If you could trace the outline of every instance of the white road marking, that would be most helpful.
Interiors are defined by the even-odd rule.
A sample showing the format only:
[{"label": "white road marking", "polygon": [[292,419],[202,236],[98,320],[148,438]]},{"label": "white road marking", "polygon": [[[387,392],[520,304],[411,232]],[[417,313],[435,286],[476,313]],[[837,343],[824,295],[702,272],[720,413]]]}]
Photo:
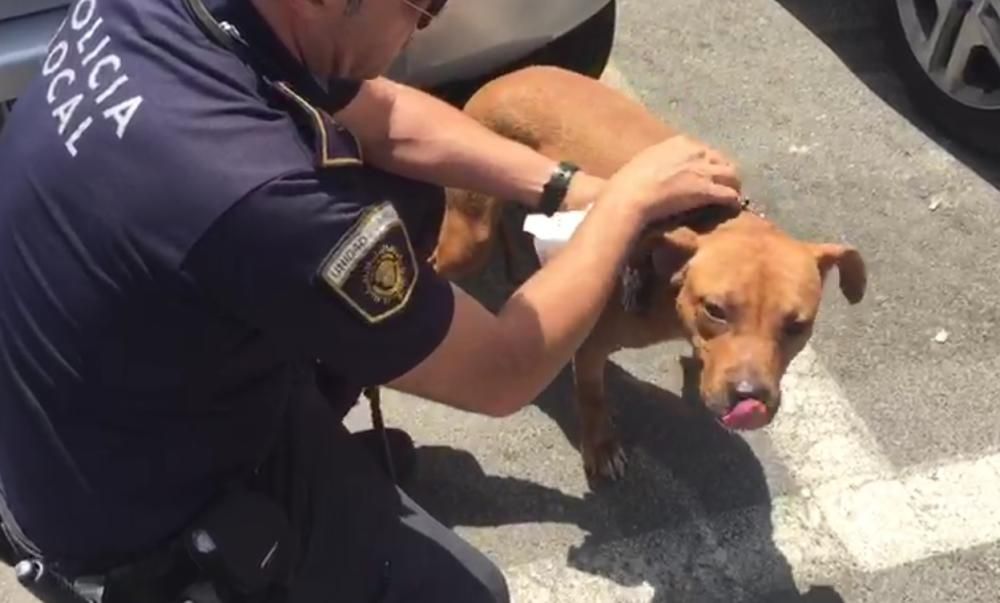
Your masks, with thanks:
[{"label": "white road marking", "polygon": [[837,383],[821,363],[813,349],[808,345],[792,362],[782,381],[782,405],[773,423],[767,429],[767,435],[797,483],[806,489],[837,479],[860,481],[891,476],[893,469],[863,420],[854,412]]},{"label": "white road marking", "polygon": [[847,569],[844,553],[834,537],[824,530],[817,508],[806,500],[796,497],[774,499],[770,509],[759,507],[699,518],[677,529],[654,531],[638,537],[609,544],[589,552],[585,558],[570,554],[569,562],[564,558],[546,559],[505,569],[513,599],[516,603],[575,603],[579,601],[649,602],[654,600],[673,601],[745,601],[792,584],[804,585],[828,575],[831,568]]},{"label": "white road marking", "polygon": [[945,465],[893,479],[879,480],[848,488],[821,487],[817,498],[829,525],[860,567],[869,571],[886,569],[937,555],[966,549],[1000,540],[1000,453],[987,457]]},{"label": "white road marking", "polygon": [[641,602],[683,594],[694,600],[741,601],[793,583],[800,588],[846,570],[879,571],[1000,540],[1000,454],[971,461],[963,461],[896,478],[856,484],[835,480],[806,494],[775,499],[770,507],[753,507],[726,514],[698,518],[675,530],[661,530],[601,546],[584,559],[557,557],[505,569],[515,602],[574,603],[581,600]]}]

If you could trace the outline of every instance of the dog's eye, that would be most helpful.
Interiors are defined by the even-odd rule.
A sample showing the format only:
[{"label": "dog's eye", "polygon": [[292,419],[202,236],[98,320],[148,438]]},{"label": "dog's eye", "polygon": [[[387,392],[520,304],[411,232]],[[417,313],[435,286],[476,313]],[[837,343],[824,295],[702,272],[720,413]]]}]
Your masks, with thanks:
[{"label": "dog's eye", "polygon": [[711,302],[706,301],[703,305],[704,311],[710,319],[720,322],[726,322],[727,320],[726,310],[719,305]]}]

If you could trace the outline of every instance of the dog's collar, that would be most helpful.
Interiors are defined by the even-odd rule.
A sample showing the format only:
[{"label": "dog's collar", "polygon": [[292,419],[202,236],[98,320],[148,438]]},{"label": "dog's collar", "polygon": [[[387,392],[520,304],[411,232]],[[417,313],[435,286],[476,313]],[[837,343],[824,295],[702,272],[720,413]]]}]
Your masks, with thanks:
[{"label": "dog's collar", "polygon": [[626,312],[643,315],[649,309],[656,278],[652,255],[649,254],[635,261],[627,263],[620,272],[621,298],[620,302]]},{"label": "dog's collar", "polygon": [[749,197],[745,196],[741,196],[740,206],[742,210],[750,213],[761,218],[765,217],[764,211],[760,209],[753,206],[753,202]]},{"label": "dog's collar", "polygon": [[[657,277],[651,253],[643,257],[627,262],[622,269],[619,276],[621,296],[620,303],[626,312],[640,315],[644,314],[649,310]],[[745,211],[762,218],[764,217],[763,211],[754,207],[750,197],[742,196],[740,203],[741,211]]]}]

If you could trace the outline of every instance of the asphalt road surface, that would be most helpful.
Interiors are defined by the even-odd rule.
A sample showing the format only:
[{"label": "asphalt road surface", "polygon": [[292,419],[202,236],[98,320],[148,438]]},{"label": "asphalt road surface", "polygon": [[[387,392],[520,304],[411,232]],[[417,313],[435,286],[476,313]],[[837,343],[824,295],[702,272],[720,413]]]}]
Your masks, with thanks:
[{"label": "asphalt road surface", "polygon": [[[419,502],[503,565],[516,602],[628,602],[995,603],[1000,587],[1000,342],[1000,165],[955,145],[917,117],[885,59],[870,2],[786,0],[621,0],[619,39],[607,81],[636,95],[679,128],[726,150],[741,163],[748,191],[778,223],[797,236],[820,241],[844,241],[860,247],[868,265],[870,288],[863,303],[850,307],[830,284],[814,339],[786,377],[784,408],[771,428],[748,436],[733,436],[680,413],[684,379],[678,345],[615,355],[608,382],[630,459],[629,473],[622,483],[590,487],[581,472],[569,377],[564,375],[532,406],[505,421],[481,418],[388,393],[386,421],[412,431],[420,447],[420,473],[410,491]],[[493,305],[503,294],[490,276],[468,286]],[[0,573],[0,601],[28,600]],[[366,409],[359,407],[351,426],[366,426]]]}]

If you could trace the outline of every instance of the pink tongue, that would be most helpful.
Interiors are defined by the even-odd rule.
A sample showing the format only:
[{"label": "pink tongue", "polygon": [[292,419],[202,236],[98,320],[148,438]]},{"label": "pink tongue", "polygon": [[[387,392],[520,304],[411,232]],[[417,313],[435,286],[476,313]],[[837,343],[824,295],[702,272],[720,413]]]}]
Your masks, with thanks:
[{"label": "pink tongue", "polygon": [[746,399],[741,402],[722,418],[723,424],[730,429],[745,430],[751,430],[763,427],[767,422],[767,411],[765,405],[758,400],[752,399]]}]

